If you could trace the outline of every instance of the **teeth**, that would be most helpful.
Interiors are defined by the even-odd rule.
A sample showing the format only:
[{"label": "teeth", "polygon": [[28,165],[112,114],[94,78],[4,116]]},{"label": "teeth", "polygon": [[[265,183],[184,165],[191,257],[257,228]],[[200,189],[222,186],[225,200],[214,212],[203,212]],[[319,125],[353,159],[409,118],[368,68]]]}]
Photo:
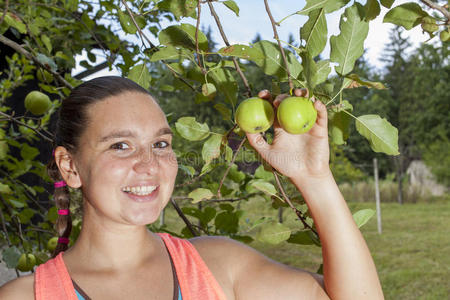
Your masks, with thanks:
[{"label": "teeth", "polygon": [[158,186],[143,186],[131,187],[127,186],[122,189],[122,191],[127,192],[132,194],[141,195],[139,196],[147,195],[151,194],[157,187]]}]

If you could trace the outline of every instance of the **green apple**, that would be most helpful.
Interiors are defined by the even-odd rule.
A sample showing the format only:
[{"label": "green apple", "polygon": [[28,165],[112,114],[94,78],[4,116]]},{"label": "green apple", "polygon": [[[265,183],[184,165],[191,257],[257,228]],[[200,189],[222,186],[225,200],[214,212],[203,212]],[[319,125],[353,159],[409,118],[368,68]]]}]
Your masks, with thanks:
[{"label": "green apple", "polygon": [[33,91],[29,93],[28,93],[26,97],[25,98],[25,108],[33,114],[36,115],[41,115],[48,111],[52,103],[51,102],[49,97],[45,94],[39,91]]},{"label": "green apple", "polygon": [[245,100],[241,102],[236,111],[235,118],[237,123],[242,130],[248,133],[256,133],[263,132],[270,128],[273,123],[274,119],[274,111],[271,103],[265,100],[256,97],[252,97]]},{"label": "green apple", "polygon": [[47,249],[51,252],[52,252],[56,249],[58,242],[58,237],[52,237],[52,238],[48,240],[47,245]]},{"label": "green apple", "polygon": [[313,102],[306,98],[302,97],[288,97],[282,101],[278,107],[277,111],[277,115],[278,121],[282,128],[289,133],[294,134],[301,134],[307,132],[312,128],[316,121],[317,116],[317,112],[314,107]]},{"label": "green apple", "polygon": [[449,30],[445,30],[440,32],[440,39],[443,43],[444,42],[450,41],[450,32]]},{"label": "green apple", "polygon": [[36,264],[36,259],[34,255],[32,254],[27,254],[23,253],[20,257],[16,268],[20,271],[25,272],[31,271]]}]

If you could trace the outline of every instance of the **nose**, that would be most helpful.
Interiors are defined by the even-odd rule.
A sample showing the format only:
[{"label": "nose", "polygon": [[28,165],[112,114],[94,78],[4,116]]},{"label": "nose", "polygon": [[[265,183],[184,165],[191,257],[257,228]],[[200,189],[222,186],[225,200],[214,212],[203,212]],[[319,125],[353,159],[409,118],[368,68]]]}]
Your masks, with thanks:
[{"label": "nose", "polygon": [[159,167],[159,163],[156,155],[153,154],[151,149],[150,149],[142,151],[138,156],[133,168],[138,173],[143,173],[154,174],[158,171]]}]

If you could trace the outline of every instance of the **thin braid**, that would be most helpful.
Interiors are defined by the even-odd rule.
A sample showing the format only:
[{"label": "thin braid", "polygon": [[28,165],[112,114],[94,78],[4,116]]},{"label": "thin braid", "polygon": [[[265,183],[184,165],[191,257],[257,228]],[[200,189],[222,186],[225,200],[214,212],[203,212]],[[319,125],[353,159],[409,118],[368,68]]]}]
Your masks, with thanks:
[{"label": "thin braid", "polygon": [[[69,238],[71,232],[72,226],[72,219],[70,214],[70,194],[66,185],[61,187],[55,187],[54,192],[54,199],[56,206],[57,210],[63,209],[69,211],[69,214],[65,215],[58,215],[55,226],[59,238]],[[55,182],[63,180],[58,168],[54,157],[53,156],[47,166],[47,170],[49,175]],[[62,243],[58,241],[57,247],[55,249],[51,257],[55,257],[61,252],[67,250],[68,247],[67,243]]]}]

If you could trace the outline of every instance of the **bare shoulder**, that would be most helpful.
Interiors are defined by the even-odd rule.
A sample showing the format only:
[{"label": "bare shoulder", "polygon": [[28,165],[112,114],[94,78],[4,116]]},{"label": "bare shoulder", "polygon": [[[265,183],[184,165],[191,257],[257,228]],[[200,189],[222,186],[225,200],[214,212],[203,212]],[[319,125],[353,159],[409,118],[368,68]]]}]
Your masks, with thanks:
[{"label": "bare shoulder", "polygon": [[0,287],[0,299],[9,300],[15,300],[15,299],[19,300],[34,299],[34,274],[24,276],[20,277],[9,282]]},{"label": "bare shoulder", "polygon": [[324,290],[323,279],[320,275],[279,263],[267,257],[261,253],[250,247],[237,241],[223,237],[198,237],[190,240],[213,273],[216,276],[215,272],[225,273],[228,277],[231,283],[236,298],[250,299],[253,298],[276,299],[298,299],[299,293],[304,296],[303,299],[329,299]]}]

